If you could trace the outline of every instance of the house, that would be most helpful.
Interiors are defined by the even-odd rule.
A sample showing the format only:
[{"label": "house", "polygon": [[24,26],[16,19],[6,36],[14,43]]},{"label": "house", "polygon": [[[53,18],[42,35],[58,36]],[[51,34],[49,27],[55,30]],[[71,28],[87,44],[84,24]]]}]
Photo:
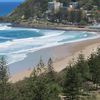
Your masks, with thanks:
[{"label": "house", "polygon": [[74,9],[78,9],[79,7],[79,3],[77,2],[70,2],[69,7]]},{"label": "house", "polygon": [[58,2],[55,0],[52,2],[48,2],[48,12],[50,13],[55,12],[53,13],[57,13],[63,5],[62,3]]}]

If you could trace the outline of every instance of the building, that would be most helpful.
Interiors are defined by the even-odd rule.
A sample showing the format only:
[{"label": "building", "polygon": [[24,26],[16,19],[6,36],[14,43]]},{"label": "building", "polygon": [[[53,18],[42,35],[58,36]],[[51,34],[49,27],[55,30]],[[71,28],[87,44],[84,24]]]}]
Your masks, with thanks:
[{"label": "building", "polygon": [[51,13],[52,12],[57,13],[63,5],[62,3],[58,2],[55,0],[52,2],[48,2],[48,12]]},{"label": "building", "polygon": [[69,7],[74,9],[78,9],[79,7],[79,3],[77,2],[70,2]]}]

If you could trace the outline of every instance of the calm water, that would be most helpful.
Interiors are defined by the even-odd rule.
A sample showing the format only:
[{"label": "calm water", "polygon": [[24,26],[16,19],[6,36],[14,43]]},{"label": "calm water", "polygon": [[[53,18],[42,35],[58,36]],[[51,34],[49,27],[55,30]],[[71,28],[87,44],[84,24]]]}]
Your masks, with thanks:
[{"label": "calm water", "polygon": [[17,7],[20,3],[21,2],[0,2],[0,16],[4,16],[10,13],[11,13],[11,11]]}]

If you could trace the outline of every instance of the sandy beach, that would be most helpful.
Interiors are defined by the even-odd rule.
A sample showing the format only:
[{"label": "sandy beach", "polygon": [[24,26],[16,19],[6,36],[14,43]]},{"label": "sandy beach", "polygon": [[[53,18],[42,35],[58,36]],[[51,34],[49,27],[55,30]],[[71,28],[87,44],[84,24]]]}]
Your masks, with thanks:
[{"label": "sandy beach", "polygon": [[[27,58],[20,62],[16,63],[15,63],[9,66],[12,68],[12,71],[14,67],[16,68],[23,66],[21,67],[26,66],[24,67],[28,69],[26,71],[26,69],[22,71],[20,69],[19,73],[17,73],[11,76],[9,81],[12,82],[16,82],[20,80],[22,80],[26,77],[29,77],[32,71],[34,65],[35,66],[37,64],[41,56],[45,63],[46,63],[50,57],[53,59],[54,63],[53,66],[54,64],[54,69],[57,73],[58,72],[64,69],[68,64],[73,62],[73,59],[76,59],[80,53],[84,54],[86,58],[93,52],[95,52],[97,49],[97,47],[100,47],[100,38],[96,38],[98,39],[92,39],[78,42],[68,43],[67,43],[63,45],[47,48],[37,51],[33,53],[28,54]],[[28,63],[30,63],[30,66],[28,66]],[[32,62],[35,61],[35,63]],[[17,70],[19,69],[15,69]]]}]

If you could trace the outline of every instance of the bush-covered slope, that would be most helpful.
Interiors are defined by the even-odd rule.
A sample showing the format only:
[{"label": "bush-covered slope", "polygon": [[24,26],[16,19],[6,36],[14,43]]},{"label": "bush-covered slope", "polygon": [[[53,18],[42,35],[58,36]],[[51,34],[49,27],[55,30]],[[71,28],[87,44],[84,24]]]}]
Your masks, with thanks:
[{"label": "bush-covered slope", "polygon": [[[34,17],[38,16],[39,17],[43,16],[45,11],[47,10],[48,2],[49,1],[53,1],[51,0],[26,0],[26,1],[16,8],[9,16],[10,18],[15,20],[19,18],[22,18],[24,16],[26,19],[30,17]],[[70,5],[68,4],[72,1],[78,1],[80,6],[81,7],[85,9],[86,10],[93,10],[95,8],[98,10],[100,10],[100,0],[56,0],[59,1],[65,4],[66,5]]]},{"label": "bush-covered slope", "polygon": [[24,14],[26,18],[33,17],[37,15],[40,16],[44,13],[43,12],[47,10],[47,4],[48,0],[26,0],[26,1],[16,8],[10,15],[10,17],[14,17],[18,18],[23,16]]}]

